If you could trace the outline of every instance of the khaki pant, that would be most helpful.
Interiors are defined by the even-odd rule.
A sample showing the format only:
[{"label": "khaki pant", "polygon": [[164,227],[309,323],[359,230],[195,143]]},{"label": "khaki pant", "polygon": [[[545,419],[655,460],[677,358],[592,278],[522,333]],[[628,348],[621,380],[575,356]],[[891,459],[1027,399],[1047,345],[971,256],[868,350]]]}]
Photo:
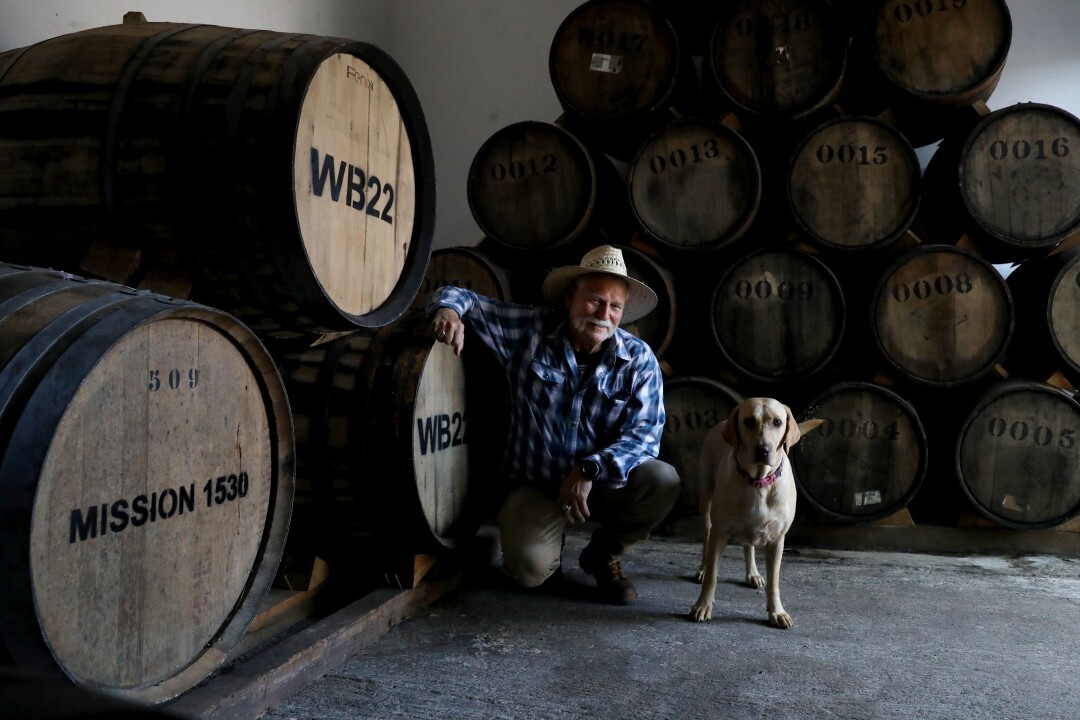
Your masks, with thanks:
[{"label": "khaki pant", "polygon": [[[594,487],[587,500],[590,513],[589,521],[599,523],[600,527],[593,534],[591,543],[598,550],[614,559],[620,558],[630,546],[644,539],[670,512],[680,494],[680,479],[673,466],[658,460],[651,460],[641,464],[629,474],[627,485],[619,489]],[[502,547],[504,572],[522,587],[537,587],[560,568],[564,534],[568,519],[558,503],[539,489],[531,486],[522,486],[512,490],[500,507],[497,519]]]}]

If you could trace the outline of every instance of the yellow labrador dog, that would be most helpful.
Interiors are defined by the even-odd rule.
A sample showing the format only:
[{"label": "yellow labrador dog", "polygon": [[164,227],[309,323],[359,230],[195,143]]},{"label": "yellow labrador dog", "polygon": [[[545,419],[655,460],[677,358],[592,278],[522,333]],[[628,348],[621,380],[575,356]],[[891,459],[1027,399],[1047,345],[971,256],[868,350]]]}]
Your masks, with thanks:
[{"label": "yellow labrador dog", "polygon": [[[714,427],[704,439],[699,461],[700,510],[705,534],[702,561],[697,575],[702,585],[699,597],[689,613],[694,621],[711,620],[717,581],[717,564],[728,542],[733,541],[743,545],[747,586],[755,588],[766,587],[767,611],[770,625],[780,628],[792,628],[793,620],[782,606],[779,590],[779,576],[785,536],[795,515],[797,493],[787,452],[803,434],[820,425],[824,420],[816,419],[797,424],[788,406],[774,399],[757,397],[745,400],[733,410],[727,420]],[[755,547],[765,547],[767,584],[758,572],[755,557]]]}]

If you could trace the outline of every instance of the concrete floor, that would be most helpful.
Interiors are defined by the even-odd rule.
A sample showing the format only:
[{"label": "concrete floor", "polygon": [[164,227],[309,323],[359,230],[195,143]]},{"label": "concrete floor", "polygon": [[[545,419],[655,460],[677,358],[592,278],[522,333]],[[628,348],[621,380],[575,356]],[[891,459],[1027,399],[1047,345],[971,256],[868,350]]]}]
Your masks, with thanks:
[{"label": "concrete floor", "polygon": [[529,593],[481,582],[466,583],[264,716],[273,719],[437,718],[449,720],[508,718],[674,718],[867,719],[1076,718],[1080,709],[1080,560],[1046,555],[980,557],[789,548],[784,558],[781,585],[783,603],[797,624],[789,631],[766,625],[764,592],[741,586],[741,550],[730,546],[722,559],[714,620],[700,625],[686,619],[700,587],[689,580],[698,560],[698,543],[661,537],[639,545],[623,565],[642,597],[625,608],[589,601],[590,582],[575,561],[588,536],[572,531],[567,538],[565,588],[556,594]]}]

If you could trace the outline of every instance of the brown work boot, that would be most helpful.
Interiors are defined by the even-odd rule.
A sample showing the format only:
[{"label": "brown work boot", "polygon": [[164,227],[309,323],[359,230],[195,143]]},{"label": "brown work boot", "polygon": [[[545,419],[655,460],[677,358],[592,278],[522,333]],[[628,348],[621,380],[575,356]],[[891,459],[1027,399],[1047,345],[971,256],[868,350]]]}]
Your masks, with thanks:
[{"label": "brown work boot", "polygon": [[637,598],[637,592],[633,584],[623,573],[620,562],[611,556],[598,552],[591,543],[582,552],[579,558],[579,565],[588,574],[593,576],[596,581],[599,598],[604,602],[615,604],[625,605]]}]

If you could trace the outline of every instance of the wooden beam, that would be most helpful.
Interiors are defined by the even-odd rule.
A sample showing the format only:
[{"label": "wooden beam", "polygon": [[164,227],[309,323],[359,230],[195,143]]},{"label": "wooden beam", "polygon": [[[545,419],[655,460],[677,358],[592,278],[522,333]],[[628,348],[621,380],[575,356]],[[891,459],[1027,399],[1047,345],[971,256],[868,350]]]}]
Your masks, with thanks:
[{"label": "wooden beam", "polygon": [[392,627],[458,586],[462,580],[463,571],[456,569],[433,572],[418,586],[409,590],[378,589],[323,620],[297,633],[263,652],[237,662],[230,672],[221,673],[165,706],[164,710],[203,720],[259,717],[373,642]]},{"label": "wooden beam", "polygon": [[1018,554],[1051,554],[1080,559],[1080,534],[1056,529],[1020,531],[1002,528],[950,527],[939,526],[893,527],[869,524],[830,525],[810,523],[796,523],[787,534],[787,547],[810,547],[847,550],[927,553]]}]

